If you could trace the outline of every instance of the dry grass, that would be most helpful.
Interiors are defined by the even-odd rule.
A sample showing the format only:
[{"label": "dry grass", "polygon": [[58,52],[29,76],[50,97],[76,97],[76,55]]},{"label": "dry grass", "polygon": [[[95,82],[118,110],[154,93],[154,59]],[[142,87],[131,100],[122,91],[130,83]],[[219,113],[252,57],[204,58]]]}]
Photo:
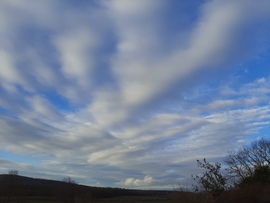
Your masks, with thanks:
[{"label": "dry grass", "polygon": [[250,185],[247,185],[240,188],[229,191],[224,192],[219,198],[217,201],[219,203],[227,202],[232,203],[242,203],[240,202],[249,203],[263,203],[270,202],[270,186],[266,186],[261,184],[254,184]]},{"label": "dry grass", "polygon": [[254,184],[252,185],[247,185],[240,188],[235,189],[228,191],[223,192],[218,198],[214,200],[210,194],[200,193],[180,192],[176,193],[174,198],[180,203],[269,203],[270,201],[270,186],[266,186],[261,184]]},{"label": "dry grass", "polygon": [[103,199],[97,199],[92,202],[99,203],[176,203],[175,199],[173,199],[169,197],[153,196],[124,196],[120,197],[116,197]]},{"label": "dry grass", "polygon": [[186,192],[176,192],[174,196],[175,201],[178,200],[178,202],[183,203],[213,203],[215,202],[212,196],[212,195],[204,193],[200,193]]},{"label": "dry grass", "polygon": [[[87,201],[81,201],[87,203],[95,202],[96,203],[270,203],[270,185],[266,186],[261,184],[254,184],[252,185],[247,185],[240,188],[235,189],[228,191],[223,192],[218,198],[214,200],[210,194],[204,193],[196,193],[185,191],[176,191],[175,193],[161,196],[153,195],[155,196],[123,196],[108,198],[95,198],[91,200]],[[30,203],[62,203],[59,201],[53,201],[53,199],[39,198],[27,198],[21,202]]]}]

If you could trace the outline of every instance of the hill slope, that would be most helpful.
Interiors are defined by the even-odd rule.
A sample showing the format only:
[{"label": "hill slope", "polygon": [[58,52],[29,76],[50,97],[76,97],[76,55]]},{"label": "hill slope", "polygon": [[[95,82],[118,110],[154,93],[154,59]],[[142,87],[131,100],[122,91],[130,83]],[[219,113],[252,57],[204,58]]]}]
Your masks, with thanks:
[{"label": "hill slope", "polygon": [[0,175],[0,196],[3,198],[10,196],[14,197],[21,196],[27,197],[50,198],[56,199],[71,198],[107,198],[123,196],[160,196],[167,195],[169,192],[161,191],[139,190],[135,190],[115,188],[108,188],[94,187],[76,184],[72,183],[68,183],[61,181],[41,179],[28,177],[17,175]]}]

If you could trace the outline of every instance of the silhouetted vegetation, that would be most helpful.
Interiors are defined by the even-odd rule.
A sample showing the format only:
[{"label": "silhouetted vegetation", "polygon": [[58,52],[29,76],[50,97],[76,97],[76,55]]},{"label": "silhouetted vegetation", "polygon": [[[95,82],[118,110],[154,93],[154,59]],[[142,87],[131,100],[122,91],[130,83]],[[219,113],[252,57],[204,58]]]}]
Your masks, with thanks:
[{"label": "silhouetted vegetation", "polygon": [[[221,174],[221,163],[217,163],[211,164],[204,159],[203,162],[197,160],[198,164],[198,167],[205,169],[203,173],[198,175],[192,176],[197,182],[198,184],[195,188],[195,192],[203,194],[205,199],[208,199],[202,202],[255,202],[270,202],[270,141],[264,138],[254,141],[249,145],[244,146],[234,151],[230,152],[228,156],[225,158],[226,168],[225,173]],[[193,202],[192,200],[187,202]]]},{"label": "silhouetted vegetation", "polygon": [[198,186],[194,186],[196,192],[202,191],[204,192],[211,193],[213,196],[215,198],[220,195],[220,193],[224,191],[226,188],[226,183],[227,179],[222,175],[220,170],[221,168],[221,164],[219,163],[211,164],[204,159],[203,162],[197,160],[197,166],[206,170],[205,172],[199,175],[192,176],[194,180],[196,180],[198,182]]},{"label": "silhouetted vegetation", "polygon": [[75,203],[75,201],[78,197],[78,194],[79,188],[77,183],[69,177],[65,178],[64,178],[59,191],[59,197],[62,201],[64,203]]},{"label": "silhouetted vegetation", "polygon": [[253,177],[256,170],[260,169],[259,170],[265,166],[270,166],[270,140],[268,140],[264,138],[262,138],[262,139],[254,141],[249,145],[244,146],[235,151],[229,152],[229,155],[225,158],[225,162],[227,166],[228,176],[233,179],[234,179],[234,182],[241,182],[247,178]]},{"label": "silhouetted vegetation", "polygon": [[19,201],[18,200],[22,201],[22,197],[24,196],[23,192],[21,188],[21,183],[18,177],[18,171],[14,170],[11,170],[7,175],[2,177],[1,180],[2,180],[2,184],[0,184],[0,201],[3,202],[7,203],[12,202],[15,200]]}]

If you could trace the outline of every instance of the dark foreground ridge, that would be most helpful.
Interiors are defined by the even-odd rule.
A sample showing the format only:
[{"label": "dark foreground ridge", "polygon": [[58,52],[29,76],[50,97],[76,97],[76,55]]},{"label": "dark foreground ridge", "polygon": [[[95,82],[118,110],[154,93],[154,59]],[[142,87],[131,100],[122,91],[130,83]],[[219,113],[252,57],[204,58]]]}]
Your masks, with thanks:
[{"label": "dark foreground ridge", "polygon": [[189,192],[184,190],[174,191],[135,190],[130,189],[114,188],[91,187],[91,186],[80,185],[70,179],[65,179],[62,181],[50,180],[27,177],[9,174],[7,175],[0,175],[0,203],[93,203],[144,203],[177,203],[181,202],[186,203],[223,203],[227,202],[232,203],[270,203],[270,185],[258,184],[258,183],[241,186],[227,190],[222,193],[216,199],[208,192]]},{"label": "dark foreground ridge", "polygon": [[79,202],[83,203],[86,202],[100,202],[97,200],[105,199],[127,197],[158,197],[165,198],[174,192],[163,191],[147,190],[137,190],[117,188],[112,188],[94,187],[90,186],[80,185],[74,182],[69,182],[34,178],[17,175],[3,174],[2,176],[0,173],[0,202],[33,202],[33,200],[40,200],[36,202],[70,202],[68,203]]}]

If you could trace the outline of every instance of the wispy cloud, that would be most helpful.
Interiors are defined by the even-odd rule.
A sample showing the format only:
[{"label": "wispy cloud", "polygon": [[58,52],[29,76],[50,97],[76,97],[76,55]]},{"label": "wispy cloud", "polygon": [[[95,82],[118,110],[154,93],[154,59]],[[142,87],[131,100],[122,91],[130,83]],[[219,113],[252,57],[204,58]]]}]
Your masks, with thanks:
[{"label": "wispy cloud", "polygon": [[[186,182],[190,181],[190,175],[196,173],[196,159],[205,158],[215,161],[221,161],[227,151],[242,145],[257,136],[267,136],[269,121],[269,61],[266,57],[269,53],[269,37],[270,3],[266,1],[237,0],[221,1],[189,1],[144,0],[128,1],[124,0],[80,1],[75,4],[70,1],[54,0],[43,1],[3,0],[0,4],[0,31],[0,126],[0,146],[4,153],[0,153],[1,163],[0,172],[6,172],[10,168],[16,168],[24,174],[62,179],[63,175],[73,176],[79,181],[86,184],[109,186],[122,186],[148,188],[164,188],[182,181]],[[30,158],[18,161],[21,155]]]}]

